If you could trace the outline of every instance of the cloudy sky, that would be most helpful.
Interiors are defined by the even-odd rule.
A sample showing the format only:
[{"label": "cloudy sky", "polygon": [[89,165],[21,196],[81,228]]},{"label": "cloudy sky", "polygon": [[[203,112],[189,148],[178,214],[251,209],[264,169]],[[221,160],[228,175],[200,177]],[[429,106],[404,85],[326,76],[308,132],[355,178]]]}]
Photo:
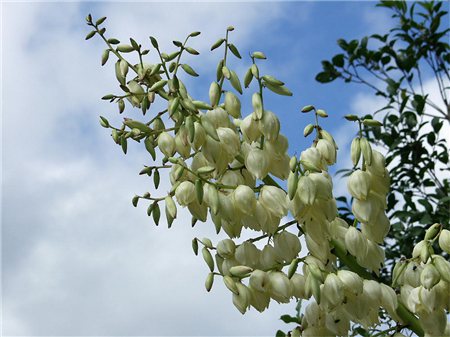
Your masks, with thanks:
[{"label": "cloudy sky", "polygon": [[[125,41],[131,36],[149,46],[148,35],[156,36],[164,48],[169,48],[173,39],[182,39],[190,32],[199,30],[203,34],[191,43],[202,55],[189,60],[201,76],[196,82],[188,81],[195,96],[205,100],[219,54],[208,52],[210,45],[223,35],[227,25],[236,26],[231,38],[243,55],[256,50],[263,50],[269,58],[262,66],[263,70],[282,79],[295,94],[291,99],[268,96],[266,106],[280,116],[283,132],[290,140],[290,154],[299,153],[307,145],[301,135],[304,125],[310,121],[297,112],[302,105],[311,104],[324,108],[331,116],[324,126],[333,132],[341,147],[345,148],[354,130],[343,123],[342,114],[372,112],[379,104],[364,88],[337,83],[322,85],[314,81],[314,75],[321,70],[320,61],[338,52],[337,38],[357,38],[386,29],[391,19],[386,11],[375,7],[373,2],[296,2],[198,3],[36,2],[5,2],[1,4],[2,26],[2,232],[2,335],[141,336],[273,336],[276,330],[286,326],[278,319],[281,314],[293,311],[294,305],[274,305],[262,315],[252,310],[243,316],[232,306],[230,294],[218,279],[210,294],[203,289],[208,267],[191,252],[191,238],[208,236],[216,241],[210,222],[190,229],[190,220],[184,213],[170,231],[163,226],[156,227],[146,215],[145,206],[134,209],[131,204],[132,195],[151,190],[151,181],[137,174],[149,160],[144,149],[133,145],[126,156],[113,144],[107,131],[98,125],[98,116],[103,115],[116,122],[120,120],[116,108],[100,100],[103,95],[118,91],[113,71],[113,62],[102,69],[99,58],[104,47],[99,39],[83,40],[88,31],[84,19],[88,12],[95,17],[107,16],[107,34]],[[247,59],[232,66],[242,75],[249,63]]]}]

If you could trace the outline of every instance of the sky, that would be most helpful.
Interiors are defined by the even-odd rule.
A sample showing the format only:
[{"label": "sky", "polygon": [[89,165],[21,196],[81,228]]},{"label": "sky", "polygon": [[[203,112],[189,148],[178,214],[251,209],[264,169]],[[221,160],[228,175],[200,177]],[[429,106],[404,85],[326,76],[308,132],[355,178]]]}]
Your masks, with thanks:
[{"label": "sky", "polygon": [[[320,61],[329,58],[339,50],[335,42],[339,38],[351,39],[386,30],[390,23],[389,13],[375,6],[375,2],[199,2],[195,3],[109,2],[5,2],[1,4],[2,27],[1,47],[2,173],[2,335],[10,336],[273,336],[277,329],[288,329],[278,318],[285,313],[293,313],[295,304],[279,305],[272,303],[270,309],[261,314],[252,310],[242,316],[232,305],[230,293],[218,278],[210,294],[204,290],[204,280],[208,271],[202,259],[191,252],[192,237],[209,237],[217,242],[211,222],[200,223],[192,230],[187,212],[182,212],[169,231],[163,224],[156,228],[146,214],[146,205],[132,208],[131,197],[152,189],[152,182],[137,173],[150,161],[144,148],[131,145],[126,156],[111,140],[108,132],[98,125],[99,115],[103,115],[117,125],[123,116],[118,116],[117,107],[99,99],[106,94],[118,91],[112,62],[100,67],[100,56],[104,47],[97,37],[87,42],[83,39],[89,31],[83,18],[90,12],[95,18],[106,16],[107,35],[124,41],[130,37],[149,47],[148,35],[156,36],[163,49],[171,51],[171,40],[181,40],[192,31],[203,32],[191,43],[202,55],[190,58],[189,62],[201,76],[197,80],[185,79],[193,95],[205,101],[221,52],[211,53],[208,48],[223,35],[228,25],[236,27],[230,38],[244,56],[255,50],[262,50],[269,58],[261,64],[262,71],[280,78],[295,93],[291,99],[267,95],[265,106],[280,117],[282,131],[290,140],[289,154],[298,154],[309,145],[302,137],[303,126],[313,121],[298,112],[301,107],[310,103],[324,109],[331,115],[322,125],[335,136],[341,149],[338,167],[344,167],[349,164],[347,146],[356,130],[341,117],[348,113],[364,114],[373,112],[382,103],[363,88],[342,83],[320,84],[313,79],[321,69]],[[233,61],[230,66],[242,76],[250,63],[247,57],[241,62]],[[337,181],[336,195],[345,190],[345,182]],[[243,114],[250,113],[249,91]],[[162,176],[162,188],[168,188],[167,178]],[[124,113],[132,118],[137,113],[128,110]]]}]

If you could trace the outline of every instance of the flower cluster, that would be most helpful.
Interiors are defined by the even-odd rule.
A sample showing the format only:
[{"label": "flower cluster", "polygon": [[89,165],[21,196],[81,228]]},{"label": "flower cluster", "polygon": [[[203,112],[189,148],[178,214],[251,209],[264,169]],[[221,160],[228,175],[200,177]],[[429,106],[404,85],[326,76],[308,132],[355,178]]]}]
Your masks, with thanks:
[{"label": "flower cluster", "polygon": [[[186,207],[192,216],[192,224],[211,219],[218,234],[222,229],[228,237],[215,244],[208,238],[194,238],[192,245],[195,254],[201,254],[209,270],[205,283],[206,290],[211,291],[215,277],[220,277],[232,294],[232,302],[242,314],[252,307],[261,312],[273,301],[287,303],[293,299],[310,300],[292,335],[314,336],[347,335],[353,323],[357,323],[368,329],[379,323],[380,308],[398,323],[398,332],[406,326],[421,335],[424,330],[429,335],[446,333],[450,271],[450,264],[440,255],[433,252],[433,242],[438,240],[442,250],[450,253],[450,232],[435,224],[430,228],[425,239],[417,245],[410,260],[401,261],[395,266],[393,288],[376,278],[385,259],[381,245],[389,230],[390,222],[385,212],[389,181],[383,155],[372,148],[361,132],[361,126],[379,126],[378,122],[349,115],[345,118],[359,123],[360,131],[350,147],[354,169],[348,179],[348,189],[352,197],[353,225],[340,218],[333,193],[333,182],[327,168],[336,162],[338,147],[331,134],[320,126],[319,119],[329,117],[325,111],[310,105],[303,108],[301,112],[314,114],[315,123],[307,125],[304,130],[305,138],[316,131],[312,144],[298,156],[288,156],[288,139],[280,133],[280,122],[276,115],[265,107],[263,96],[267,89],[279,95],[292,95],[283,82],[269,75],[261,75],[256,61],[267,58],[261,51],[251,54],[252,63],[243,80],[246,89],[254,80],[258,89],[251,97],[251,113],[244,117],[240,99],[235,92],[242,94],[241,79],[227,64],[228,52],[241,59],[239,51],[228,39],[233,27],[228,27],[225,38],[218,40],[211,49],[225,46],[224,58],[218,63],[216,80],[210,84],[209,103],[193,99],[177,73],[180,69],[192,76],[199,76],[192,67],[180,62],[182,53],[199,54],[186,42],[201,33],[191,32],[184,42],[174,41],[177,51],[169,54],[160,51],[158,43],[152,36],[149,40],[161,59],[157,65],[144,64],[143,57],[149,52],[131,38],[129,45],[105,36],[105,28],[100,27],[105,18],[94,21],[88,16],[88,25],[94,28],[87,38],[99,35],[108,46],[102,56],[102,65],[107,62],[111,53],[117,56],[116,76],[124,95],[107,95],[102,98],[118,103],[120,113],[125,112],[127,102],[145,114],[158,96],[168,107],[145,122],[126,118],[120,128],[113,127],[106,118],[101,117],[101,126],[111,129],[112,140],[126,153],[128,140],[142,141],[153,160],[162,153],[161,165],[145,166],[141,173],[152,177],[156,189],[160,184],[160,170],[168,169],[171,187],[166,195],[155,197],[148,192],[133,198],[133,205],[137,207],[139,200],[149,201],[148,213],[158,225],[160,219],[160,203],[165,205],[165,214],[169,227],[177,216],[177,206]],[[136,65],[126,61],[122,53],[138,52],[140,62]],[[237,243],[243,230],[254,231],[260,235]],[[304,239],[307,249],[302,251],[300,236]],[[127,79],[131,70],[136,74],[131,79]],[[287,184],[286,190],[275,179]],[[289,215],[293,220],[281,223]],[[232,87],[227,90],[223,87],[227,83]]]}]

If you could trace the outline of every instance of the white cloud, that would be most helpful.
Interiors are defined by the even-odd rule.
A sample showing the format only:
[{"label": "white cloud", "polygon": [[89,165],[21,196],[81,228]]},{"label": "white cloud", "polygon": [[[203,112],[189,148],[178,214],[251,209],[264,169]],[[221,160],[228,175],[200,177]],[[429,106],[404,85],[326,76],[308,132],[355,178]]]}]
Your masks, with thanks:
[{"label": "white cloud", "polygon": [[[293,306],[274,306],[262,315],[253,311],[242,317],[232,305],[230,294],[218,278],[211,294],[206,293],[203,284],[207,269],[201,258],[193,256],[190,246],[191,237],[212,235],[212,227],[200,223],[192,231],[189,218],[183,213],[170,232],[162,225],[156,229],[145,214],[145,207],[134,210],[130,204],[131,195],[151,189],[151,182],[136,175],[147,155],[136,146],[131,146],[125,159],[97,123],[98,112],[112,109],[97,99],[116,86],[111,68],[102,71],[98,65],[101,44],[84,42],[85,28],[82,21],[89,5],[70,3],[6,3],[3,8],[3,119],[3,255],[3,334],[8,335],[270,335],[283,324],[277,319],[282,313],[293,312]],[[123,39],[133,35],[145,42],[151,33],[159,37],[163,45],[168,45],[174,37],[181,37],[192,30],[201,30],[205,34],[193,45],[202,51],[223,34],[224,28],[231,23],[237,27],[233,38],[244,47],[251,42],[252,32],[278,18],[280,12],[277,4],[143,4],[97,3],[92,14],[109,15],[108,29]],[[212,64],[212,58],[204,64],[197,63],[201,70]]]}]

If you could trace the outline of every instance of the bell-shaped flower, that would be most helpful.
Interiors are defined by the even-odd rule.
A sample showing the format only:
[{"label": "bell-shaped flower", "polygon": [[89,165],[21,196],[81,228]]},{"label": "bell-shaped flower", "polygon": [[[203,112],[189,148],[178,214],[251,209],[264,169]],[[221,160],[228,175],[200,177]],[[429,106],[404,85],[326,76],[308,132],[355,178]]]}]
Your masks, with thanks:
[{"label": "bell-shaped flower", "polygon": [[366,200],[369,193],[370,185],[370,175],[366,172],[358,169],[352,173],[349,177],[347,181],[347,186],[350,193],[354,198],[361,200]]},{"label": "bell-shaped flower", "polygon": [[344,285],[338,276],[333,273],[329,273],[325,279],[323,287],[321,291],[321,298],[324,299],[331,308],[335,307],[343,302],[344,298],[344,294],[343,289]]},{"label": "bell-shaped flower", "polygon": [[256,207],[256,199],[254,191],[248,186],[244,185],[240,185],[232,192],[232,199],[235,208],[239,210],[241,213],[250,215],[254,214]]},{"label": "bell-shaped flower", "polygon": [[255,141],[261,137],[261,132],[258,126],[258,122],[253,119],[252,115],[248,115],[248,116],[244,118],[240,124],[240,128],[245,140],[250,143],[254,141]]},{"label": "bell-shaped flower", "polygon": [[272,112],[267,110],[263,112],[263,116],[261,120],[259,120],[259,126],[261,133],[265,136],[268,141],[275,141],[278,137],[280,129],[280,123],[277,116]]},{"label": "bell-shaped flower", "polygon": [[249,285],[255,290],[259,292],[264,292],[268,289],[269,281],[267,273],[261,270],[255,269],[251,274],[249,280]]},{"label": "bell-shaped flower", "polygon": [[262,205],[270,212],[277,217],[281,218],[286,215],[287,211],[287,207],[286,194],[283,190],[277,187],[268,185],[264,185],[260,191],[259,200]]},{"label": "bell-shaped flower", "polygon": [[320,171],[325,168],[322,161],[323,161],[322,157],[320,153],[317,149],[317,148],[312,147],[307,149],[301,153],[300,157],[300,161],[304,168],[308,170],[315,171]]},{"label": "bell-shaped flower", "polygon": [[305,284],[306,280],[305,276],[298,273],[295,273],[291,278],[290,280],[292,284],[293,290],[293,296],[297,298],[298,299],[306,299],[305,292]]},{"label": "bell-shaped flower", "polygon": [[240,141],[239,137],[235,131],[229,128],[220,127],[217,129],[217,133],[221,143],[226,151],[232,159],[237,155],[240,149]]},{"label": "bell-shaped flower", "polygon": [[306,176],[301,176],[298,181],[297,188],[297,193],[300,199],[305,205],[310,206],[314,203],[316,198],[317,192],[316,186],[313,180],[311,179],[310,179],[309,175],[304,175]]},{"label": "bell-shaped flower", "polygon": [[184,181],[176,188],[175,192],[175,196],[176,198],[178,203],[182,206],[186,206],[191,203],[196,199],[195,188],[194,184],[192,182],[188,181]]},{"label": "bell-shaped flower", "polygon": [[271,297],[276,301],[280,303],[288,303],[292,295],[292,285],[288,277],[284,273],[280,272],[268,272],[269,282],[269,292]]},{"label": "bell-shaped flower", "polygon": [[258,179],[262,179],[267,176],[269,171],[269,167],[270,161],[265,151],[258,148],[252,148],[248,153],[245,159],[245,164],[247,169],[254,177]]},{"label": "bell-shaped flower", "polygon": [[162,132],[158,137],[158,146],[162,153],[167,157],[172,157],[175,152],[175,141],[173,137],[168,133],[166,132]]},{"label": "bell-shaped flower", "polygon": [[261,252],[253,243],[249,242],[244,242],[236,248],[235,255],[236,260],[241,264],[247,266],[254,268],[257,268],[260,258]]},{"label": "bell-shaped flower", "polygon": [[319,139],[317,143],[316,148],[320,153],[325,161],[328,165],[333,165],[336,161],[336,148],[333,143],[327,140],[323,139]]},{"label": "bell-shaped flower", "polygon": [[359,256],[363,258],[367,255],[368,244],[366,239],[361,232],[351,225],[347,230],[345,237],[345,245],[348,251],[354,256]]},{"label": "bell-shaped flower", "polygon": [[344,288],[347,293],[351,293],[355,295],[356,296],[362,293],[363,291],[363,281],[359,275],[353,272],[346,270],[339,270],[337,273],[337,277],[340,279],[343,284]]},{"label": "bell-shaped flower", "polygon": [[239,282],[236,283],[237,290],[237,294],[233,292],[233,297],[232,299],[233,303],[238,310],[243,314],[245,313],[247,309],[250,304],[251,294],[249,290],[246,286]]},{"label": "bell-shaped flower", "polygon": [[274,239],[274,247],[277,254],[281,260],[288,262],[295,258],[299,253],[301,249],[301,245],[298,236],[287,231],[282,231],[274,236],[273,241]]}]

